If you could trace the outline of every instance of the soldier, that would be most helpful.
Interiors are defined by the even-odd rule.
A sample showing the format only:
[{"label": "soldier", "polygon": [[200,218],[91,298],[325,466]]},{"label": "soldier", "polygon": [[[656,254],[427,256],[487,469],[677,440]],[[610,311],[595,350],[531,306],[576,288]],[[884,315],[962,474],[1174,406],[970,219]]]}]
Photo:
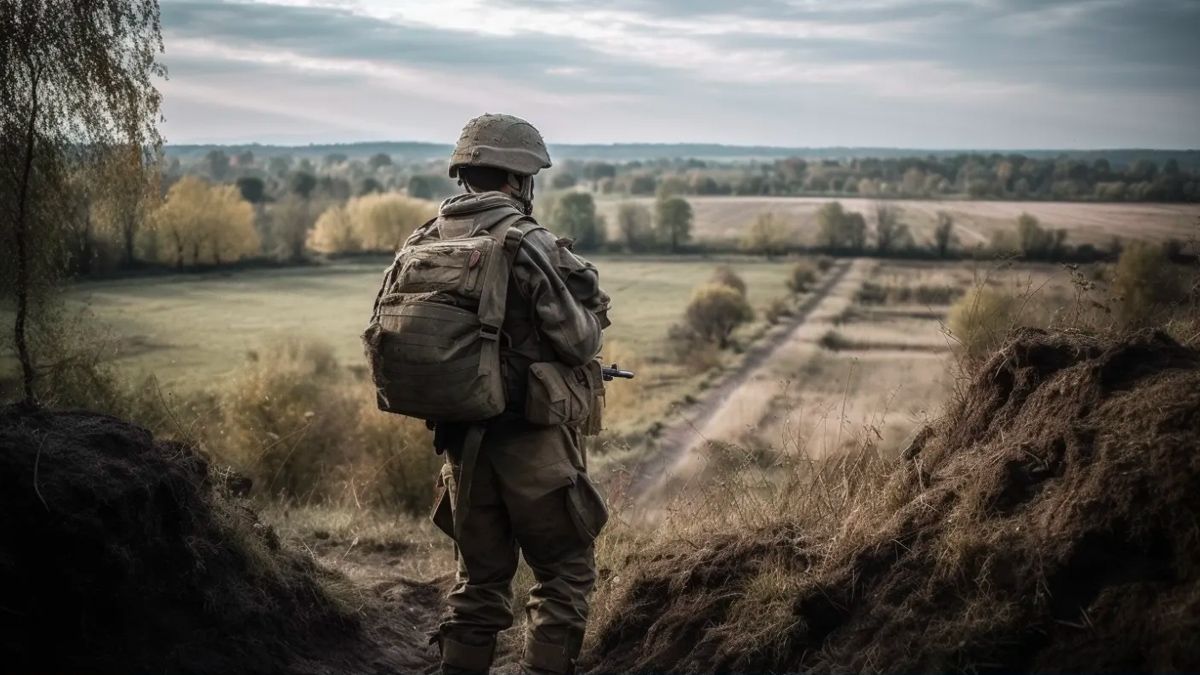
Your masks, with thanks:
[{"label": "soldier", "polygon": [[[521,552],[537,580],[526,604],[527,624],[521,667],[525,673],[571,673],[580,651],[588,613],[588,597],[595,580],[593,541],[608,515],[587,474],[578,418],[559,424],[533,423],[528,420],[548,415],[553,423],[555,411],[525,409],[543,404],[527,391],[530,369],[538,363],[583,371],[593,364],[601,346],[601,330],[607,326],[608,296],[600,289],[596,268],[570,251],[568,243],[540,227],[530,228],[526,217],[527,232],[513,258],[502,327],[501,359],[507,409],[486,424],[476,453],[470,452],[472,424],[435,423],[434,444],[447,457],[432,518],[439,527],[455,538],[459,556],[456,581],[447,598],[448,612],[432,638],[440,645],[443,673],[487,672],[493,660],[497,632],[512,626],[511,585]],[[552,164],[539,132],[529,123],[514,116],[487,114],[468,122],[451,156],[449,172],[467,191],[444,202],[432,227],[442,234],[479,230],[515,214],[532,214],[534,174]]]}]

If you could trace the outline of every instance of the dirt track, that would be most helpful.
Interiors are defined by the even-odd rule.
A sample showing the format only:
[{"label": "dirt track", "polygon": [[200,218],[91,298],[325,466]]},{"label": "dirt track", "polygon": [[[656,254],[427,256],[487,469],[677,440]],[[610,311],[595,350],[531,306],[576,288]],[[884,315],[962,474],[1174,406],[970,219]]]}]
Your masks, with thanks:
[{"label": "dirt track", "polygon": [[812,351],[827,323],[848,305],[873,263],[867,260],[839,261],[813,293],[802,302],[791,321],[775,329],[749,351],[738,368],[730,372],[697,403],[681,411],[659,438],[657,451],[636,468],[626,494],[626,499],[644,505],[650,504],[670,476],[687,471],[695,449],[708,440],[733,441],[746,426],[754,425],[766,415],[782,381],[789,379],[793,373],[782,362],[799,350]]}]

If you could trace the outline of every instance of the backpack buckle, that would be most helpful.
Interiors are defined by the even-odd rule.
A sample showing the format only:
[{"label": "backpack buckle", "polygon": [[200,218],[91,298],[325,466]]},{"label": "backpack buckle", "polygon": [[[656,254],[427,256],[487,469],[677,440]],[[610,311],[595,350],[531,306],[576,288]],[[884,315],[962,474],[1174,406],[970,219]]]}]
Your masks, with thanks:
[{"label": "backpack buckle", "polygon": [[480,327],[480,335],[485,339],[496,341],[498,341],[500,336],[501,330],[499,326],[484,325]]}]

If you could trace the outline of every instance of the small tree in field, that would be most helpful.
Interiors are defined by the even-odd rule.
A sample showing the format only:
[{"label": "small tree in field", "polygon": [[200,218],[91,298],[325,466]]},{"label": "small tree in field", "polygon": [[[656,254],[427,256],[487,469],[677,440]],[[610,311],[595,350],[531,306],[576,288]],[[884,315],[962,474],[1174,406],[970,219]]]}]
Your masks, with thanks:
[{"label": "small tree in field", "polygon": [[753,320],[753,310],[744,296],[735,289],[721,283],[711,283],[697,288],[686,310],[685,316],[688,327],[703,340],[712,343],[723,349],[727,347],[733,331],[740,325]]},{"label": "small tree in field", "polygon": [[432,202],[393,193],[363,195],[351,200],[345,205],[363,250],[392,252],[398,249],[414,230],[436,215],[437,205]]},{"label": "small tree in field", "polygon": [[653,234],[651,213],[645,206],[632,202],[624,202],[618,207],[617,216],[617,226],[626,247],[631,251],[640,251],[652,246]]},{"label": "small tree in field", "polygon": [[842,250],[854,252],[861,252],[865,246],[867,233],[865,218],[858,212],[846,212],[840,202],[833,201],[826,204],[817,211],[818,244],[830,250]]},{"label": "small tree in field", "polygon": [[347,253],[358,252],[363,248],[348,211],[344,205],[333,205],[323,212],[317,220],[314,228],[310,231],[307,244],[309,248],[321,253]]},{"label": "small tree in field", "polygon": [[658,200],[656,204],[655,224],[661,238],[668,243],[671,253],[677,252],[679,245],[686,242],[690,238],[693,219],[693,211],[686,199],[676,196],[667,196]]},{"label": "small tree in field", "polygon": [[907,225],[900,222],[901,209],[886,202],[882,202],[875,205],[877,250],[880,254],[884,254],[911,246],[912,238]]},{"label": "small tree in field", "polygon": [[160,260],[181,267],[206,263],[217,264],[234,261],[258,252],[260,240],[254,226],[254,214],[252,206],[242,198],[237,187],[232,185],[212,185],[198,176],[185,176],[171,188],[164,203],[153,215],[159,244],[157,252]]},{"label": "small tree in field", "polygon": [[939,257],[945,258],[950,248],[956,241],[956,236],[953,229],[954,224],[952,216],[948,213],[944,211],[938,211],[936,216],[937,220],[934,232],[934,241],[935,249]]},{"label": "small tree in field", "polygon": [[88,161],[88,154],[114,145],[153,151],[161,144],[156,127],[160,98],[151,80],[166,73],[155,59],[162,49],[157,0],[0,0],[0,230],[5,260],[0,284],[15,297],[14,339],[22,374],[24,403],[35,405],[35,368],[26,333],[31,314],[62,269],[62,260],[54,250],[62,224],[69,163]]},{"label": "small tree in field", "polygon": [[786,222],[774,212],[766,212],[758,215],[743,237],[739,247],[746,251],[762,254],[768,257],[781,254],[785,251],[791,239],[791,233]]},{"label": "small tree in field", "polygon": [[552,219],[555,226],[566,237],[573,239],[577,248],[584,251],[599,249],[604,243],[606,238],[602,219],[597,216],[592,195],[586,192],[570,192],[563,195],[554,207]]}]

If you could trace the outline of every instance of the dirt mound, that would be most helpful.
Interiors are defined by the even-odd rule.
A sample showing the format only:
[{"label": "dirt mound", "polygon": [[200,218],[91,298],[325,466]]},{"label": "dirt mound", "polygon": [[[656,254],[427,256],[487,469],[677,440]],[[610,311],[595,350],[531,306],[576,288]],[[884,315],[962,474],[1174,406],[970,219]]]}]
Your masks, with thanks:
[{"label": "dirt mound", "polygon": [[[1025,329],[987,363],[942,421],[909,448],[883,490],[818,542],[778,528],[662,551],[624,571],[623,605],[599,631],[587,661],[590,672],[853,671],[1200,670],[1200,456],[1200,355],[1160,334],[1144,333],[1119,342]],[[763,593],[765,579],[785,601],[777,612],[766,602],[756,614],[745,608]]]},{"label": "dirt mound", "polygon": [[288,550],[254,513],[216,487],[207,463],[186,445],[155,442],[147,431],[117,419],[86,412],[26,412],[0,407],[0,639],[0,660],[6,672],[218,673],[377,672],[404,664],[403,654],[376,649],[371,639],[376,627],[345,580],[316,566],[311,557]]}]

